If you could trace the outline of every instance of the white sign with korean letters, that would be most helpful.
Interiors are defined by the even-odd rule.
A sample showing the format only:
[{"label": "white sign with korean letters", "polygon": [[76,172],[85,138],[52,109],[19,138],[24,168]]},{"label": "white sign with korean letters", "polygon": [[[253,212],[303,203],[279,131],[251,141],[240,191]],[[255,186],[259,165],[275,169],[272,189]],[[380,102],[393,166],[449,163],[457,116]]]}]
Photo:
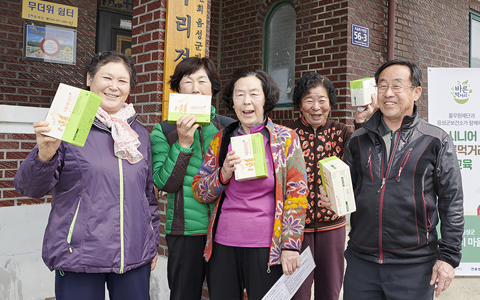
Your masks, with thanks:
[{"label": "white sign with korean letters", "polygon": [[465,226],[463,237],[462,252],[462,260],[460,266],[456,268],[456,275],[480,276],[480,186],[478,182],[480,174],[480,68],[428,68],[428,122],[440,127],[449,133],[454,143],[459,165],[461,169],[464,198]]}]

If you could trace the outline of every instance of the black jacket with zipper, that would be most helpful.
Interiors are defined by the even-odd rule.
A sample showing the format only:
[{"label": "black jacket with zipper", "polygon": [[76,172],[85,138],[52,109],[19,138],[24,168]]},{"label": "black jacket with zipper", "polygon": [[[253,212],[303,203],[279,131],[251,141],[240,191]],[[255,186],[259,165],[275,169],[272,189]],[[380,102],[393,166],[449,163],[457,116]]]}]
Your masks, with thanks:
[{"label": "black jacket with zipper", "polygon": [[[406,116],[395,138],[391,144],[391,156],[386,151],[384,141],[379,130],[382,114],[379,110],[352,135],[345,150],[344,160],[350,167],[357,209],[351,216],[351,230],[349,234],[348,250],[357,256],[366,260],[382,264],[406,264],[427,262],[439,259],[448,263],[454,267],[458,267],[461,257],[461,246],[464,227],[463,193],[460,170],[453,142],[448,134],[441,129],[420,119],[415,105],[413,116]],[[440,218],[441,239],[438,239],[436,228]]]}]

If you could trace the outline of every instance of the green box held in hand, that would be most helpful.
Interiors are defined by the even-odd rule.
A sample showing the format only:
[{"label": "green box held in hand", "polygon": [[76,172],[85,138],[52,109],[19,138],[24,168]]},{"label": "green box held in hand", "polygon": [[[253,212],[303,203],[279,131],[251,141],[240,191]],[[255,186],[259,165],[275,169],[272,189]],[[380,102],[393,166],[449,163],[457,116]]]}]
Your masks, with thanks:
[{"label": "green box held in hand", "polygon": [[350,81],[351,96],[351,100],[352,106],[365,106],[371,103],[371,94],[376,92],[375,85],[375,80],[372,76],[372,78],[366,78]]},{"label": "green box held in hand", "polygon": [[356,207],[350,173],[350,169],[347,164],[346,164],[335,156],[332,156],[325,159],[320,160],[318,164],[321,172],[323,187],[331,203],[331,209],[336,212],[340,216],[342,216],[355,211]]},{"label": "green box held in hand", "polygon": [[235,178],[238,181],[242,181],[268,177],[268,172],[266,160],[265,148],[263,135],[260,133],[253,133],[255,134],[244,135],[233,137],[231,139],[232,150],[235,150],[235,154],[239,155],[242,159],[241,163],[236,165]]},{"label": "green box held in hand", "polygon": [[95,116],[102,100],[102,97],[92,92],[64,84],[60,83],[48,113],[45,120],[48,121],[51,128],[51,132],[42,132],[42,134],[53,137],[78,146],[83,147],[90,131]]},{"label": "green box held in hand", "polygon": [[168,119],[168,123],[175,124],[180,117],[184,115],[195,115],[197,119],[196,122],[201,125],[209,125],[211,117],[211,96],[209,95],[183,94],[171,93],[169,99]]}]

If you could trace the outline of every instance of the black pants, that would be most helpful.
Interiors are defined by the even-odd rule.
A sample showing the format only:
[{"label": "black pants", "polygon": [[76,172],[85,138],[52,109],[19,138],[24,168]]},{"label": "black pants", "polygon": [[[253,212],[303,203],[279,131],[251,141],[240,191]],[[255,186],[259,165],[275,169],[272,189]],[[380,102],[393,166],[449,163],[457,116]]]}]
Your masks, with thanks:
[{"label": "black pants", "polygon": [[63,272],[55,271],[55,294],[57,300],[105,300],[105,283],[109,292],[109,298],[112,300],[129,300],[133,299],[144,300],[150,300],[149,287],[151,270],[151,263],[145,265],[122,274],[108,273],[85,273]]},{"label": "black pants", "polygon": [[166,235],[166,239],[168,248],[167,275],[168,283],[170,290],[170,300],[201,300],[203,284],[205,277],[207,278],[207,284],[210,290],[209,270],[208,265],[205,261],[203,255],[206,242],[206,235],[186,236]]},{"label": "black pants", "polygon": [[280,277],[283,273],[281,265],[277,265],[268,267],[269,248],[248,248],[224,246],[220,244],[214,243],[212,255],[210,262],[211,277],[211,289],[209,293],[211,300],[242,300],[244,288],[246,288],[249,300],[260,300],[268,291]]},{"label": "black pants", "polygon": [[347,266],[344,281],[344,300],[413,300],[432,300],[434,293],[434,286],[429,285],[435,261],[425,263],[411,264],[379,264],[362,259],[358,257],[346,250],[345,255],[347,262]]}]

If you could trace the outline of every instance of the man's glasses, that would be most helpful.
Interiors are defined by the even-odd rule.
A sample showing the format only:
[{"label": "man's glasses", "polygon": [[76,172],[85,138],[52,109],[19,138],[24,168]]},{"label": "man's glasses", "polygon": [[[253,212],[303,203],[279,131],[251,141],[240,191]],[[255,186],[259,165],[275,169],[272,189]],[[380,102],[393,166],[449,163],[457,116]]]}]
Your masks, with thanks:
[{"label": "man's glasses", "polygon": [[390,86],[394,93],[402,93],[405,89],[406,88],[415,88],[418,86],[409,86],[401,84],[395,84],[391,85],[383,84],[382,84],[374,86],[377,88],[378,93],[385,93],[388,89]]}]

